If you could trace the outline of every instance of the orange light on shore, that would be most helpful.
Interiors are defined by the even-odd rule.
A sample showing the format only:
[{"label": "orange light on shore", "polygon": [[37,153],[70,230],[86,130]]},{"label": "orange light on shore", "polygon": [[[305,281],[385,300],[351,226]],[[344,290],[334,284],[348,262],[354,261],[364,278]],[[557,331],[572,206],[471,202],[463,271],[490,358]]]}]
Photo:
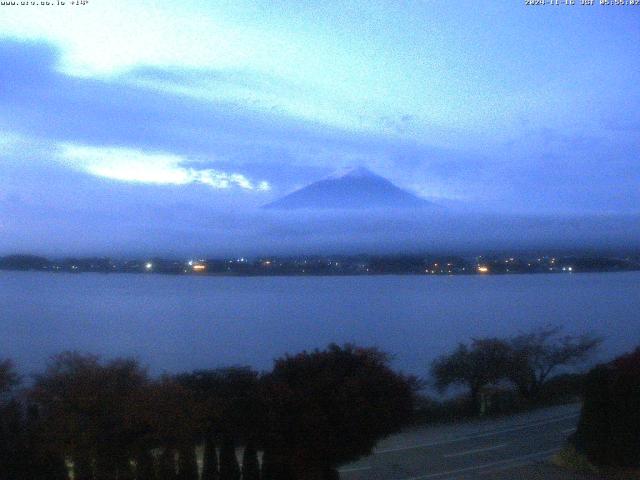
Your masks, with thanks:
[{"label": "orange light on shore", "polygon": [[489,268],[486,266],[478,266],[477,270],[478,270],[479,273],[487,273],[489,272]]},{"label": "orange light on shore", "polygon": [[192,266],[194,272],[204,272],[206,269],[206,265],[200,264],[196,264]]}]

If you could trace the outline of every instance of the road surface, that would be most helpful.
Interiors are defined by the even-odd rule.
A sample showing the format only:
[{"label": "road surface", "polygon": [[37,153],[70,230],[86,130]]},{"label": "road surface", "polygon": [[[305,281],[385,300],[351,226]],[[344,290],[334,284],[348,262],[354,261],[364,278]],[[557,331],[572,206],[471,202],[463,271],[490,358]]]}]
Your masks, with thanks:
[{"label": "road surface", "polygon": [[540,465],[563,447],[568,437],[575,429],[579,417],[580,405],[574,404],[549,408],[503,418],[428,428],[424,427],[404,432],[386,439],[379,444],[372,455],[340,468],[340,479],[345,480],[427,480],[517,478],[544,478],[554,479],[578,477],[558,471],[528,475],[527,469],[545,470],[554,468],[547,465]]}]

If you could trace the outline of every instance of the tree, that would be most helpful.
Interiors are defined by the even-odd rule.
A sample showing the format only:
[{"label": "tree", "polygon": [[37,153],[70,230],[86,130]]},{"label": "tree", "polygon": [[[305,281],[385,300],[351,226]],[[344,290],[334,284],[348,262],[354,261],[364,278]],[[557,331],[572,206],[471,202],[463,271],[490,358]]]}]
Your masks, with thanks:
[{"label": "tree", "polygon": [[506,378],[511,358],[511,349],[507,342],[496,338],[487,339],[473,339],[471,345],[460,344],[454,353],[437,358],[432,364],[431,373],[435,380],[435,386],[442,392],[453,385],[461,385],[469,388],[472,409],[476,413],[480,412],[481,389],[488,385],[495,384]]},{"label": "tree", "polygon": [[7,404],[0,405],[0,479],[25,478],[26,468],[26,458],[24,458],[25,449],[24,440],[24,424],[21,412],[21,406],[15,399],[11,399]]},{"label": "tree", "polygon": [[253,441],[249,440],[246,445],[243,453],[242,468],[242,480],[259,480],[260,476],[260,472],[258,459],[255,445]]},{"label": "tree", "polygon": [[14,389],[21,383],[12,360],[0,360],[0,479],[21,480],[59,480],[67,478],[67,471],[61,455],[52,454],[51,450],[40,434],[37,416],[33,408],[25,402],[24,393]]},{"label": "tree", "polygon": [[216,444],[212,434],[205,438],[203,458],[202,480],[219,480],[218,467],[218,456],[216,448]]},{"label": "tree", "polygon": [[130,420],[138,413],[130,409],[137,404],[139,391],[147,382],[147,373],[132,359],[117,359],[103,364],[98,357],[71,352],[67,352],[52,358],[44,374],[37,377],[31,395],[41,414],[41,420],[45,433],[51,443],[59,448],[60,454],[73,458],[75,478],[131,478],[130,460],[134,457],[135,444],[140,434],[137,423]]},{"label": "tree", "polygon": [[231,437],[226,434],[222,442],[220,453],[220,472],[219,476],[220,480],[240,480],[240,468],[237,460],[234,443]]},{"label": "tree", "polygon": [[18,377],[15,371],[13,363],[9,360],[2,360],[0,363],[0,479],[9,478],[17,474],[17,470],[20,466],[16,457],[16,446],[21,443],[22,425],[19,407],[10,394],[11,390],[18,384]]},{"label": "tree", "polygon": [[14,387],[19,384],[19,377],[15,371],[14,365],[12,361],[8,359],[0,360],[0,395],[7,393]]},{"label": "tree", "polygon": [[175,480],[177,479],[175,462],[174,451],[167,447],[165,447],[159,457],[158,474],[158,480]]},{"label": "tree", "polygon": [[535,399],[539,394],[542,387],[549,378],[553,371],[563,366],[573,366],[585,361],[591,356],[601,343],[602,339],[591,334],[576,336],[560,336],[561,327],[546,327],[528,333],[516,336],[509,342],[512,350],[508,374],[509,379],[513,382],[521,396],[527,399]]},{"label": "tree", "polygon": [[26,454],[28,466],[25,478],[29,480],[68,480],[69,474],[67,466],[63,455],[50,443],[50,439],[44,434],[42,427],[38,409],[33,405],[24,405],[25,414]]},{"label": "tree", "polygon": [[179,480],[198,480],[198,469],[195,448],[194,444],[184,444],[179,449],[178,465],[179,469]]},{"label": "tree", "polygon": [[[229,367],[209,370],[198,370],[191,373],[178,375],[175,380],[192,394],[195,403],[200,429],[198,433],[199,439],[205,443],[205,453],[203,471],[203,478],[237,479],[241,475],[235,453],[235,446],[240,442],[246,443],[263,436],[265,412],[259,386],[259,374],[249,367]],[[219,474],[217,470],[216,443],[220,445]]]},{"label": "tree", "polygon": [[181,374],[176,377],[176,382],[186,389],[191,392],[197,408],[201,427],[201,439],[216,437],[221,440],[223,436],[231,437],[234,442],[241,440],[245,441],[249,438],[255,438],[260,435],[265,415],[259,388],[259,374],[249,367],[241,366],[206,370],[197,370],[191,373]]},{"label": "tree", "polygon": [[153,457],[150,450],[146,449],[143,449],[138,452],[135,459],[136,463],[136,480],[155,480],[154,463]]},{"label": "tree", "polygon": [[[200,419],[196,402],[191,391],[178,383],[174,377],[165,375],[160,379],[148,385],[145,393],[147,398],[143,405],[143,411],[139,415],[139,421],[148,422],[152,433],[150,445],[162,450],[159,460],[159,475],[162,480],[190,477],[196,471],[194,450],[199,429]],[[174,459],[178,453],[178,462]]]},{"label": "tree", "polygon": [[[333,344],[323,351],[305,352],[276,360],[272,373],[265,378],[265,397],[268,403],[269,419],[269,433],[267,443],[271,463],[281,465],[284,458],[297,480],[324,479],[340,465],[370,453],[380,439],[398,431],[411,419],[417,380],[391,371],[388,356],[375,348],[358,348],[352,345],[338,346]],[[265,467],[270,467],[265,459]]]}]

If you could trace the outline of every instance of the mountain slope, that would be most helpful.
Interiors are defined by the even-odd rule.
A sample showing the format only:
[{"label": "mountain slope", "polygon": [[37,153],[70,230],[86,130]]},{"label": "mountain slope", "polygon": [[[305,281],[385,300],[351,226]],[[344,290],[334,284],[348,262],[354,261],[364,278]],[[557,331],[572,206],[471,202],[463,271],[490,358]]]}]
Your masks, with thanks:
[{"label": "mountain slope", "polygon": [[340,175],[333,175],[295,191],[265,206],[265,208],[286,210],[295,209],[364,209],[397,208],[405,209],[410,208],[427,208],[435,205],[396,186],[388,180],[364,168],[357,168]]}]

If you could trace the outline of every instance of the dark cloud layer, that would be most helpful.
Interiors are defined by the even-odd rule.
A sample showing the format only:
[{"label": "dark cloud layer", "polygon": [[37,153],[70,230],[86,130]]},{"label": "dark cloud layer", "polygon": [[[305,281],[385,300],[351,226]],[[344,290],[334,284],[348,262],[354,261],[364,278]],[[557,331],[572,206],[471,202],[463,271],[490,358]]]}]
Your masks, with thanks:
[{"label": "dark cloud layer", "polygon": [[394,211],[340,212],[279,212],[246,207],[225,210],[223,201],[210,202],[211,195],[206,186],[142,186],[98,179],[54,165],[15,167],[14,174],[4,178],[8,185],[19,183],[25,187],[21,193],[12,188],[12,193],[0,196],[3,234],[0,240],[0,253],[30,251],[53,255],[95,254],[106,255],[152,255],[199,256],[309,253],[414,252],[474,252],[495,249],[551,248],[590,248],[607,249],[640,247],[640,217],[631,215],[604,215],[540,216],[467,214],[448,210],[425,213]]}]

